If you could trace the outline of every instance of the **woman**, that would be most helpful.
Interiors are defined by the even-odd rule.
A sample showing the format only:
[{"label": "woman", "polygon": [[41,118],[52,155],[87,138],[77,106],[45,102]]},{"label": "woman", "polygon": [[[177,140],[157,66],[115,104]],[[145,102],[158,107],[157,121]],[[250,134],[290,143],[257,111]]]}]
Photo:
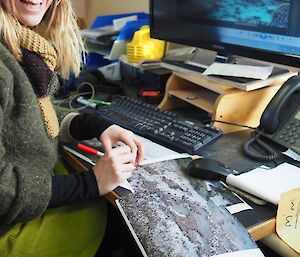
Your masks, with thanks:
[{"label": "woman", "polygon": [[[67,113],[61,110],[54,111],[50,98],[57,89],[59,84],[56,73],[60,73],[66,79],[71,71],[78,75],[83,48],[70,0],[0,0],[0,173],[0,256],[40,256],[62,256],[67,257],[94,256],[104,235],[106,220],[106,206],[101,197],[115,188],[118,184],[131,176],[136,166],[143,158],[143,146],[133,133],[117,126],[109,124],[90,114]],[[64,140],[99,138],[105,150],[105,154],[90,171],[83,174],[68,173],[58,160],[57,141],[58,135]],[[122,147],[112,148],[113,143],[120,140],[126,144]]]}]

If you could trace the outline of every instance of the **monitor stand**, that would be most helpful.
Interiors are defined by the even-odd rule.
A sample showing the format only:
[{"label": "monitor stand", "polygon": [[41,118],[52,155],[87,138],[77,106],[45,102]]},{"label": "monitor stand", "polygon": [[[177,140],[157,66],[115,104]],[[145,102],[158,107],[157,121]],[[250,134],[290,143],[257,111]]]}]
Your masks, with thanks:
[{"label": "monitor stand", "polygon": [[[200,120],[204,116],[203,111],[207,113],[211,120],[211,124],[220,128],[226,133],[240,130],[245,128],[234,126],[230,124],[240,124],[256,128],[259,124],[261,115],[269,102],[279,89],[284,81],[295,74],[293,72],[272,81],[268,81],[268,85],[262,86],[262,81],[256,82],[246,86],[248,88],[243,88],[235,83],[231,83],[235,85],[226,84],[216,79],[212,80],[205,76],[195,76],[194,74],[186,72],[173,72],[166,84],[164,97],[158,107],[161,109],[175,109],[186,106],[192,105],[200,109],[199,116]],[[217,120],[222,122],[217,122]]]}]

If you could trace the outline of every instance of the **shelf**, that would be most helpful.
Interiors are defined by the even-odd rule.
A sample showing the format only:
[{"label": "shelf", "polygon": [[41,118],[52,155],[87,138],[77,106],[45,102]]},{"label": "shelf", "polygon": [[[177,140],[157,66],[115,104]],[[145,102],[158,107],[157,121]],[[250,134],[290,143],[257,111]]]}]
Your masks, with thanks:
[{"label": "shelf", "polygon": [[216,99],[217,99],[219,95],[215,93],[208,90],[197,88],[193,89],[183,90],[171,90],[169,91],[169,95],[174,96],[186,102],[202,109],[206,111],[211,114],[214,112],[215,107],[214,107]]},{"label": "shelf", "polygon": [[211,91],[213,91],[220,94],[226,94],[238,91],[240,90],[231,86],[226,85],[219,82],[210,80],[205,77],[207,76],[196,76],[194,75],[177,72],[172,73],[176,76],[180,77],[183,80],[191,82],[192,84],[199,85],[204,88],[206,88]]},{"label": "shelf", "polygon": [[[255,90],[247,91],[205,79],[205,77],[194,76],[190,74],[186,74],[178,72],[174,72],[168,79],[164,97],[159,106],[160,109],[174,109],[186,105],[192,105],[207,112],[212,120],[216,120],[225,122],[238,124],[253,127],[258,127],[262,113],[272,98],[276,94],[282,83],[276,83],[270,86]],[[224,133],[234,132],[245,128],[239,126],[235,126],[219,122],[214,122],[211,124],[222,129]]]}]

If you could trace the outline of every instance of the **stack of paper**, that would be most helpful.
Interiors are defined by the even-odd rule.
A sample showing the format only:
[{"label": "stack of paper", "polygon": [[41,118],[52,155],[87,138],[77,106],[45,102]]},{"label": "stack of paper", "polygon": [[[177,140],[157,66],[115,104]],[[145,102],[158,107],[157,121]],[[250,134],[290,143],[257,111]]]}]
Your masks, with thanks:
[{"label": "stack of paper", "polygon": [[283,163],[272,169],[258,168],[246,173],[237,176],[233,175],[229,175],[226,179],[226,183],[232,185],[260,198],[276,205],[278,204],[280,197],[282,193],[296,188],[300,188],[300,168],[293,165],[287,163]]}]

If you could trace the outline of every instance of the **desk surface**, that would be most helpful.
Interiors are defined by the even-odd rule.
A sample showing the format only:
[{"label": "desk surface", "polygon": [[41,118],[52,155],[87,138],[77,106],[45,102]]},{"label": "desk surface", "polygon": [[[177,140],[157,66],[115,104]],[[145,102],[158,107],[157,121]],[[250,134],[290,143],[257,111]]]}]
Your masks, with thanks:
[{"label": "desk surface", "polygon": [[[243,130],[243,131],[227,134],[221,139],[217,141],[213,144],[202,150],[201,155],[204,157],[212,158],[222,162],[228,166],[242,172],[251,170],[264,164],[265,166],[274,167],[279,164],[284,162],[288,162],[299,167],[300,163],[287,156],[282,156],[279,160],[264,163],[251,160],[244,155],[242,150],[244,142],[250,138],[251,134],[251,130]],[[248,230],[252,237],[256,240],[261,239],[275,232],[275,219],[277,208],[278,207],[271,204],[269,204],[262,206],[257,205],[252,202],[246,200],[248,204],[254,208],[254,212],[249,211],[245,211],[235,214],[235,215]]]},{"label": "desk surface", "polygon": [[[266,237],[267,236],[273,234],[275,231],[275,216],[276,210],[275,206],[272,205],[268,206],[255,206],[254,211],[250,212],[244,211],[235,215],[244,225],[247,229],[252,238],[256,241]],[[63,154],[68,163],[79,172],[87,170],[86,163],[81,162],[78,158],[71,154],[67,152],[63,152]],[[107,200],[115,205],[115,200],[120,197],[116,192],[112,192],[106,195]],[[261,209],[258,212],[257,208]],[[274,244],[278,245],[278,242]],[[285,248],[284,252],[287,250]]]},{"label": "desk surface", "polygon": [[[243,131],[226,134],[219,140],[201,151],[201,155],[204,157],[212,158],[222,162],[227,166],[242,172],[246,172],[262,165],[263,163],[255,161],[252,160],[244,156],[242,152],[243,143],[251,137],[251,130],[243,130]],[[237,218],[248,230],[255,241],[259,240],[275,232],[275,219],[277,207],[272,204],[262,205],[257,205],[250,201],[245,200],[254,210],[247,210],[234,214]],[[270,162],[272,163],[264,163],[266,165],[275,167],[276,163]]]},{"label": "desk surface", "polygon": [[[250,136],[251,131],[243,131],[225,135],[222,139],[217,141],[212,145],[204,149],[201,154],[202,156],[216,159],[238,170],[250,170],[262,164],[245,158],[241,153],[241,144]],[[256,206],[255,204],[249,203],[254,209],[254,211],[245,211],[235,214],[235,215],[239,220],[248,230],[248,231],[254,240],[258,240],[275,232],[275,221],[276,207],[272,205],[262,206]],[[82,171],[86,169],[85,165],[79,163],[77,158],[69,154],[67,158],[74,168],[76,165],[78,171]],[[119,197],[114,191],[105,197],[113,204],[115,199]],[[228,162],[230,159],[231,163]]]}]

